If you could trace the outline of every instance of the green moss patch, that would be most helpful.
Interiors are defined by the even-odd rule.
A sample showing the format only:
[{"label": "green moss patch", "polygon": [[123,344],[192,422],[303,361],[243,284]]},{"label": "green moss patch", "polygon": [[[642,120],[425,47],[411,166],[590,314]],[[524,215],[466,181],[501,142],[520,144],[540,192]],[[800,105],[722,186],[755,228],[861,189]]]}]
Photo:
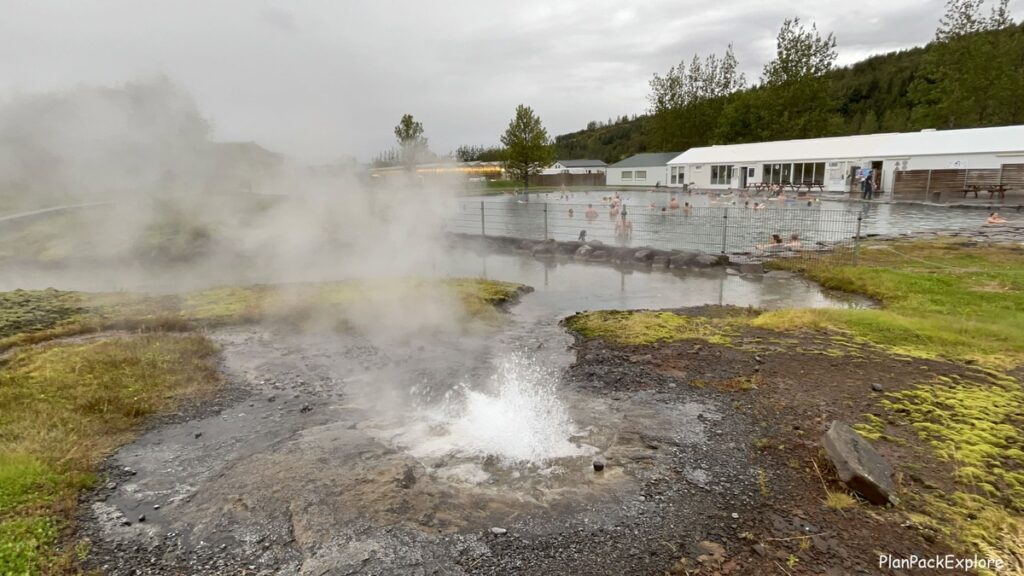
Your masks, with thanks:
[{"label": "green moss patch", "polygon": [[728,344],[737,333],[737,329],[745,320],[733,317],[709,318],[694,316],[687,316],[668,311],[596,311],[576,314],[566,319],[565,323],[568,328],[587,338],[600,338],[613,343],[623,345],[639,345],[692,339],[701,340],[716,344]]},{"label": "green moss patch", "polygon": [[62,337],[114,329],[153,331],[183,331],[200,326],[216,326],[247,323],[267,320],[297,322],[319,316],[332,316],[343,323],[345,308],[372,300],[384,304],[417,298],[432,303],[451,296],[453,304],[461,305],[466,318],[491,323],[501,320],[498,307],[516,298],[525,287],[512,283],[471,279],[419,280],[413,278],[381,281],[357,281],[316,284],[270,285],[213,288],[180,295],[153,295],[126,293],[88,293],[47,290],[0,293],[0,350]]},{"label": "green moss patch", "polygon": [[120,445],[129,440],[144,416],[169,409],[184,400],[208,395],[220,382],[214,363],[216,348],[200,335],[150,334],[97,340],[93,342],[30,348],[14,352],[0,372],[0,487],[0,562],[5,574],[47,574],[69,566],[71,553],[58,549],[60,531],[73,520],[78,491],[93,482],[93,472],[98,463]]}]

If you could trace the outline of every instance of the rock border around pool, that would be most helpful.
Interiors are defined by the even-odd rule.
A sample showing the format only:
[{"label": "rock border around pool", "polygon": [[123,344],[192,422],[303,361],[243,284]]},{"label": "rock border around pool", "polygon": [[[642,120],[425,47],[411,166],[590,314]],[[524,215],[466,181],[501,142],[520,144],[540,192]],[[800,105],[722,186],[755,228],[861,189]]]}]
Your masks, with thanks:
[{"label": "rock border around pool", "polygon": [[723,254],[716,255],[693,250],[665,250],[643,246],[637,247],[629,247],[610,245],[599,240],[583,241],[560,241],[552,239],[539,241],[505,236],[484,236],[456,233],[451,236],[460,242],[477,244],[496,251],[528,254],[541,259],[567,258],[577,261],[669,269],[704,269],[732,265],[739,268],[749,268],[745,272],[763,272],[763,268],[758,262],[756,267],[749,263],[732,262],[729,255]]}]

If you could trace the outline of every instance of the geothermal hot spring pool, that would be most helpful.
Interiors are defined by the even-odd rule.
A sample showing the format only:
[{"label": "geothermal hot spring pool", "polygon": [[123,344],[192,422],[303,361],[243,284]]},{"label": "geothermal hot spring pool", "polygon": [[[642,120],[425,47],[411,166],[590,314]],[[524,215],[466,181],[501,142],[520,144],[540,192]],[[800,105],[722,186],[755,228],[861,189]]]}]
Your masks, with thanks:
[{"label": "geothermal hot spring pool", "polygon": [[[826,295],[817,286],[784,273],[742,277],[722,270],[673,273],[620,270],[606,265],[540,261],[527,256],[487,254],[458,250],[429,268],[437,276],[471,276],[519,282],[535,288],[510,309],[507,323],[487,337],[451,330],[408,334],[286,330],[275,326],[242,326],[214,330],[208,335],[220,345],[229,389],[216,401],[158,423],[113,456],[107,469],[112,480],[83,506],[81,525],[90,538],[96,565],[111,574],[150,573],[350,574],[431,573],[540,573],[604,557],[608,571],[661,567],[675,552],[657,543],[684,533],[699,536],[709,523],[745,511],[758,491],[749,454],[752,423],[733,415],[724,401],[683,390],[601,390],[591,386],[595,376],[573,372],[574,341],[558,321],[580,310],[658,308],[719,304],[767,308],[852,305]],[[322,270],[296,281],[327,280],[332,272]],[[612,364],[605,375],[613,383],[620,367]],[[595,458],[607,463],[604,472],[594,472]]]}]

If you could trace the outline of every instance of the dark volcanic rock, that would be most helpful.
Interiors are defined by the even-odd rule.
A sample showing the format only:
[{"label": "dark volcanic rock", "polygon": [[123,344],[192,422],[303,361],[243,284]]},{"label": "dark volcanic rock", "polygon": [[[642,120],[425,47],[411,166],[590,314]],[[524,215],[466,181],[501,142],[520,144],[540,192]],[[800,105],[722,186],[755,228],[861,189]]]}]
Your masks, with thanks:
[{"label": "dark volcanic rock", "polygon": [[834,421],[822,439],[823,446],[835,468],[840,479],[851,489],[857,492],[874,504],[882,505],[895,500],[895,486],[892,480],[892,468],[873,447],[870,443],[848,426],[838,421]]},{"label": "dark volcanic rock", "polygon": [[558,243],[558,252],[562,254],[568,255],[572,255],[576,253],[580,247],[581,247],[585,244],[583,242],[575,241],[564,241]]},{"label": "dark volcanic rock", "polygon": [[534,256],[554,256],[557,252],[557,243],[553,240],[546,240],[532,246],[531,253]]},{"label": "dark volcanic rock", "polygon": [[634,259],[641,262],[651,262],[654,257],[654,251],[647,249],[642,249],[636,251],[633,255]]},{"label": "dark volcanic rock", "polygon": [[693,260],[691,264],[700,267],[709,267],[723,264],[720,256],[715,256],[708,254],[700,254]]}]

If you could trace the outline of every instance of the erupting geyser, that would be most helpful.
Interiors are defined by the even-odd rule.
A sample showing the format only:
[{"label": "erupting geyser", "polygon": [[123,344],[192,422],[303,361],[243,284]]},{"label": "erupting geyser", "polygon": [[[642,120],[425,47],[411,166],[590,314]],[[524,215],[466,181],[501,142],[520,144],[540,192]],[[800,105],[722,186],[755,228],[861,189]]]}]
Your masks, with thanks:
[{"label": "erupting geyser", "polygon": [[487,386],[481,390],[471,389],[462,383],[441,410],[428,415],[444,432],[411,449],[418,456],[453,454],[468,456],[493,456],[505,463],[543,463],[551,459],[583,455],[594,451],[591,447],[577,445],[570,440],[576,432],[574,423],[556,392],[557,376],[523,355],[513,354],[501,359]]}]

